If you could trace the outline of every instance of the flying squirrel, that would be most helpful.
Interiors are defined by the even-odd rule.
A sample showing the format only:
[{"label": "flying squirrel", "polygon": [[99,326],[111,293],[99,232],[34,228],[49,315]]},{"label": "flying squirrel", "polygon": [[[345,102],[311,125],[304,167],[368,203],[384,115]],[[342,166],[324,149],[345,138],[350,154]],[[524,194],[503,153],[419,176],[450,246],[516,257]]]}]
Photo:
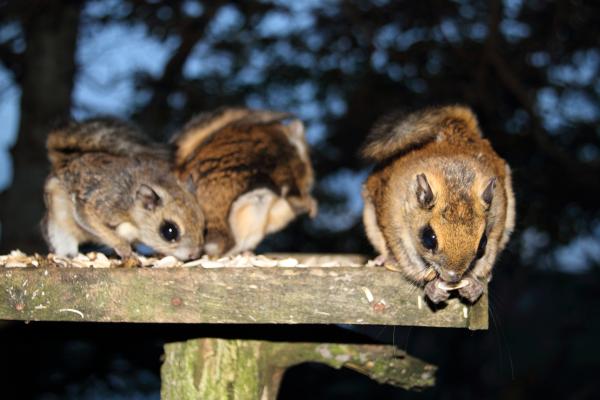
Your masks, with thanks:
[{"label": "flying squirrel", "polygon": [[171,141],[175,146],[175,165],[180,180],[191,180],[196,188],[196,196],[206,216],[207,226],[204,250],[209,255],[230,255],[254,249],[266,235],[281,230],[298,215],[308,213],[312,218],[317,212],[317,203],[310,193],[314,179],[302,122],[289,114],[243,108],[221,108],[214,111],[201,114],[190,121]]},{"label": "flying squirrel", "polygon": [[81,122],[69,122],[51,131],[47,139],[48,156],[51,163],[51,172],[46,181],[44,190],[47,213],[42,223],[42,230],[51,251],[61,256],[73,256],[77,254],[79,245],[86,241],[109,246],[123,259],[123,265],[132,266],[140,264],[132,249],[132,243],[143,243],[159,253],[174,256],[182,260],[195,258],[200,255],[203,244],[204,216],[195,198],[171,171],[170,153],[168,147],[152,142],[136,128],[126,122],[112,118],[96,118]]},{"label": "flying squirrel", "polygon": [[379,254],[378,261],[394,264],[410,281],[424,288],[426,296],[435,304],[448,299],[450,290],[458,288],[459,295],[473,303],[483,294],[484,286],[491,279],[493,266],[498,255],[506,245],[513,230],[515,218],[515,204],[509,165],[496,154],[488,140],[482,138],[476,117],[467,106],[454,105],[426,109],[409,114],[402,118],[390,117],[377,124],[368,137],[361,151],[363,158],[377,164],[363,186],[364,211],[363,220],[368,238]]}]

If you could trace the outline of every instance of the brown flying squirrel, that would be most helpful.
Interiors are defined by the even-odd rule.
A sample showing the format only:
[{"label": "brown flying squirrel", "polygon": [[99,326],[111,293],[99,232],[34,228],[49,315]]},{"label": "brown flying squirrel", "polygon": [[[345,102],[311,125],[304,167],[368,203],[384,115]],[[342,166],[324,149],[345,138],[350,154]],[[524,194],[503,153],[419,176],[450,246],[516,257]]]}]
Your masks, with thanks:
[{"label": "brown flying squirrel", "polygon": [[222,108],[212,112],[202,114],[192,119],[172,140],[176,147],[175,165],[181,180],[191,179],[196,187],[196,196],[206,216],[207,226],[204,251],[210,255],[233,254],[254,249],[266,235],[280,230],[299,214],[308,213],[312,216],[316,215],[317,205],[310,193],[314,180],[302,123],[288,114],[239,108]]},{"label": "brown flying squirrel", "polygon": [[410,281],[425,287],[425,293],[435,304],[446,300],[453,285],[459,286],[459,295],[473,303],[482,295],[484,286],[491,278],[491,271],[497,256],[505,246],[514,227],[515,207],[509,165],[493,151],[488,140],[482,138],[476,117],[469,108],[457,105],[421,110],[400,119],[389,118],[376,126],[368,137],[362,151],[363,158],[378,163],[363,187],[364,209],[363,218],[367,236],[380,255],[380,260],[396,261],[399,268]]},{"label": "brown flying squirrel", "polygon": [[51,164],[51,172],[45,183],[45,202],[48,210],[42,226],[46,240],[51,250],[60,256],[72,256],[77,254],[79,244],[87,241],[111,246],[127,266],[138,265],[130,244],[139,242],[152,247],[155,251],[184,260],[199,257],[203,243],[204,216],[192,193],[179,183],[172,172],[169,152],[166,147],[149,141],[139,130],[120,120],[109,118],[97,118],[82,122],[71,122],[50,132],[47,141],[48,154]]}]

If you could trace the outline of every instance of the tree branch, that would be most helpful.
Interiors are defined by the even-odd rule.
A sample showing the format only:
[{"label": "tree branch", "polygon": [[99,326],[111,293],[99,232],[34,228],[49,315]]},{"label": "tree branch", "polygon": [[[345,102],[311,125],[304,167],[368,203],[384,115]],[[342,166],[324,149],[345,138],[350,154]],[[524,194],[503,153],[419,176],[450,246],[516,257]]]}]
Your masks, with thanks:
[{"label": "tree branch", "polygon": [[499,47],[500,35],[499,25],[501,21],[502,9],[502,1],[496,0],[491,5],[491,12],[488,24],[488,35],[484,47],[484,56],[493,69],[503,85],[529,115],[531,120],[531,128],[530,133],[542,152],[567,169],[579,179],[588,184],[598,176],[600,165],[600,161],[584,162],[577,161],[575,157],[551,141],[542,125],[541,119],[536,110],[535,101],[528,90],[517,77],[500,53]]},{"label": "tree branch", "polygon": [[388,345],[361,345],[326,343],[292,343],[246,340],[229,340],[209,338],[165,345],[165,361],[161,368],[161,398],[166,399],[190,400],[195,399],[253,399],[276,400],[282,375],[286,368],[306,362],[319,362],[338,369],[344,367],[352,369],[379,382],[410,389],[418,389],[434,385],[436,367],[408,355],[404,352]]},{"label": "tree branch", "polygon": [[184,66],[197,43],[204,37],[207,27],[220,7],[223,3],[223,1],[206,2],[206,8],[204,13],[198,18],[186,18],[181,29],[180,35],[181,41],[179,45],[167,62],[161,77],[151,82],[150,86],[153,87],[153,94],[147,105],[137,113],[140,117],[141,123],[154,137],[158,137],[162,133],[160,128],[164,122],[170,119],[165,117],[169,109],[167,102],[168,97],[177,87],[181,79]]}]

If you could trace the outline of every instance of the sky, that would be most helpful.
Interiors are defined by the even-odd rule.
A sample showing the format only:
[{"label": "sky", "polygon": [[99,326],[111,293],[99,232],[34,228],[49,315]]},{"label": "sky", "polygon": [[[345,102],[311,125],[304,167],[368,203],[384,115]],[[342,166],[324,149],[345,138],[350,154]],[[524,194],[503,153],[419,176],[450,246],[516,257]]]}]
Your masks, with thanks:
[{"label": "sky", "polygon": [[0,65],[0,160],[0,192],[10,184],[12,173],[12,166],[9,153],[9,149],[15,143],[18,126],[19,112],[20,91],[12,84],[10,74]]}]

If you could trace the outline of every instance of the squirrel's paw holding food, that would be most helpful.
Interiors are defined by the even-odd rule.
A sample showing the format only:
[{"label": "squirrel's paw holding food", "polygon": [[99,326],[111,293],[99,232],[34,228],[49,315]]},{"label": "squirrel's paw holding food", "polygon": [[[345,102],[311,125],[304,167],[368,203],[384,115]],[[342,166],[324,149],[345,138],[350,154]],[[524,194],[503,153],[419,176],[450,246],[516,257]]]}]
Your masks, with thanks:
[{"label": "squirrel's paw holding food", "polygon": [[432,280],[426,284],[424,289],[426,297],[428,297],[434,304],[438,304],[445,301],[449,298],[450,294],[449,292],[441,288],[437,284],[437,280]]},{"label": "squirrel's paw holding food", "polygon": [[483,293],[484,289],[484,286],[478,279],[471,277],[463,279],[468,281],[470,283],[464,286],[459,289],[459,295],[471,303],[475,303],[479,299]]}]

